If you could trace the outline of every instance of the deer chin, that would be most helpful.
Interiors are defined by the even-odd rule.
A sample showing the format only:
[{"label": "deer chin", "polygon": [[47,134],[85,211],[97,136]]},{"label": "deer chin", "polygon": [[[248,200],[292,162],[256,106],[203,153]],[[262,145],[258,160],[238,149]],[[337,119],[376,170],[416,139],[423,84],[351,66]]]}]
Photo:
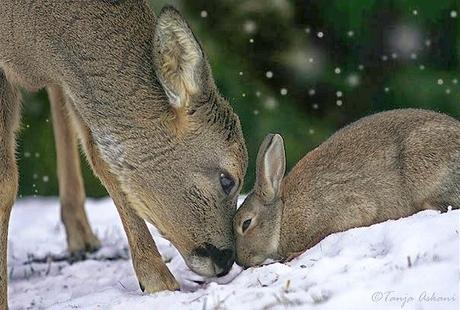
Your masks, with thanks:
[{"label": "deer chin", "polygon": [[194,272],[201,276],[209,278],[217,276],[218,274],[222,272],[222,270],[215,265],[210,258],[196,256],[192,255],[193,256],[183,256],[185,262],[188,267]]}]

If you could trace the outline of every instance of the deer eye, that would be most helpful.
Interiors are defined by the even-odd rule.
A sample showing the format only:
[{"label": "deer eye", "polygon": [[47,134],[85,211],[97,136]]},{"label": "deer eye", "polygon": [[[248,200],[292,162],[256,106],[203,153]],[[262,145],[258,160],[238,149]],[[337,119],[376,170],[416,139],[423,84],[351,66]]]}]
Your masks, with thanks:
[{"label": "deer eye", "polygon": [[235,181],[229,176],[227,174],[221,173],[220,176],[220,182],[223,190],[226,195],[229,195],[231,192],[235,185]]},{"label": "deer eye", "polygon": [[242,232],[244,233],[249,227],[252,221],[252,219],[248,219],[244,221],[242,225]]}]

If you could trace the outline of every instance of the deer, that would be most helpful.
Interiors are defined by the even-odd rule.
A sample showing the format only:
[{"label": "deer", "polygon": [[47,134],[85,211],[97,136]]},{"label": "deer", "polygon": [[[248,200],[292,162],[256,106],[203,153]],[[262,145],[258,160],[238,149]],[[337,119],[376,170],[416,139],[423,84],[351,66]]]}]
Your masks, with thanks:
[{"label": "deer", "polygon": [[18,174],[15,156],[15,135],[19,127],[21,104],[20,87],[30,92],[46,88],[50,98],[57,151],[57,162],[62,221],[65,227],[69,252],[73,255],[95,251],[100,247],[100,242],[89,225],[84,208],[85,195],[78,153],[79,142],[92,169],[114,201],[128,239],[133,265],[141,289],[148,293],[179,289],[179,285],[163,261],[145,222],[153,224],[177,249],[191,270],[206,277],[223,276],[232,268],[235,256],[232,223],[247,166],[247,152],[239,118],[217,89],[206,54],[187,23],[177,10],[169,6],[164,7],[157,16],[145,0],[102,0],[80,1],[45,0],[38,1],[2,0],[0,9],[0,309],[7,309],[7,239],[10,212],[15,201],[18,184]]},{"label": "deer", "polygon": [[301,159],[284,178],[286,163],[283,138],[278,134],[268,134],[259,149],[256,165],[256,179],[253,189],[238,210],[233,221],[236,240],[236,262],[245,267],[255,266],[271,261],[288,261],[314,246],[330,234],[409,216],[423,210],[431,209],[443,212],[460,208],[460,121],[446,115],[421,109],[402,109],[378,113],[361,119],[341,129]]}]

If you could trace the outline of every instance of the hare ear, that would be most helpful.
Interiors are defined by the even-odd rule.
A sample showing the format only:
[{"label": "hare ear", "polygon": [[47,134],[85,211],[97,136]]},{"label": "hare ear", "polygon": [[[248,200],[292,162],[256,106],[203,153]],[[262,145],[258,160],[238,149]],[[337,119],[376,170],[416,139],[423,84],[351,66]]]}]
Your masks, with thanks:
[{"label": "hare ear", "polygon": [[208,74],[207,61],[200,45],[196,39],[189,26],[177,10],[170,6],[167,6],[162,9],[157,20],[154,38],[154,61],[157,74],[160,81],[172,107],[179,108],[188,106],[191,96],[201,90],[203,74]]},{"label": "hare ear", "polygon": [[264,202],[268,203],[280,197],[281,183],[284,176],[286,163],[284,145],[282,137],[278,134],[268,134],[259,149],[256,165],[256,181],[254,191]]}]

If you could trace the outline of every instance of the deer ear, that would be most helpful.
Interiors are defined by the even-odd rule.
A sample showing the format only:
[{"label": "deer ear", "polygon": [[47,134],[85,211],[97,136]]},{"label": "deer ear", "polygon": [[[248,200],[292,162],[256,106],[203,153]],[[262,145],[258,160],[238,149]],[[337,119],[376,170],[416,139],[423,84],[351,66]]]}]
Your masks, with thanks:
[{"label": "deer ear", "polygon": [[282,137],[278,134],[268,134],[264,140],[259,149],[256,165],[256,181],[254,191],[263,201],[267,203],[271,202],[280,196],[281,184],[284,176],[286,163],[284,145]]},{"label": "deer ear", "polygon": [[199,90],[203,73],[208,69],[204,54],[199,43],[196,39],[187,23],[175,8],[168,6],[163,8],[157,20],[154,37],[154,60],[156,72],[171,105],[175,108],[179,108],[188,106],[190,102],[190,97],[197,93]]}]

